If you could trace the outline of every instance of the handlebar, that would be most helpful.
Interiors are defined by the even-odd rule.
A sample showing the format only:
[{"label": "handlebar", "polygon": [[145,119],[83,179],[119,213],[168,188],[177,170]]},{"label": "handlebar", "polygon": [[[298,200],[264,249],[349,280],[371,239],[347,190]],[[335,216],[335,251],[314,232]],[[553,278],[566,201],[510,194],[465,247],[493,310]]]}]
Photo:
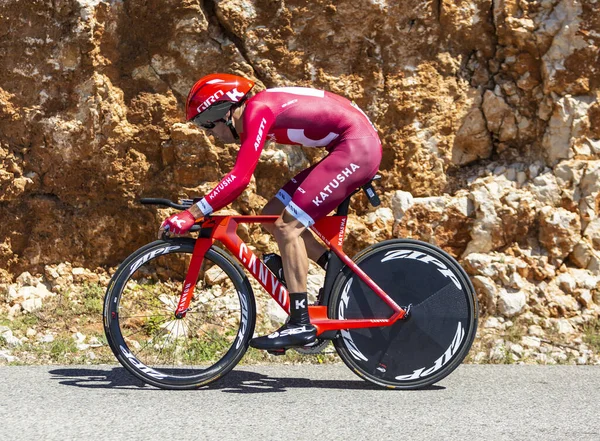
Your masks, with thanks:
[{"label": "handlebar", "polygon": [[146,205],[159,205],[174,208],[180,210],[185,210],[189,208],[194,204],[194,200],[190,199],[184,199],[177,203],[165,198],[143,198],[139,200],[139,202]]},{"label": "handlebar", "polygon": [[[175,202],[165,198],[142,198],[138,201],[145,205],[159,205],[174,208],[180,210],[185,210],[191,207],[196,200],[192,199],[184,199],[179,201],[180,203]],[[190,232],[195,232],[201,230],[201,227],[198,223],[190,228]]]}]

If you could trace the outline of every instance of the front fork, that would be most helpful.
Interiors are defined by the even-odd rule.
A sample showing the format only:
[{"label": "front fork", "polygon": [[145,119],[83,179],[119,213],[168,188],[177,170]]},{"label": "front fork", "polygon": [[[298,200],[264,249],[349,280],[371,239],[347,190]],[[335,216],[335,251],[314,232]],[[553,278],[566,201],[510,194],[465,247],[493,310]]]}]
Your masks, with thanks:
[{"label": "front fork", "polygon": [[213,243],[212,239],[204,238],[199,238],[196,241],[187,273],[178,304],[175,312],[175,316],[178,320],[184,318],[189,308],[190,303],[193,297],[194,291],[199,275],[204,256]]}]

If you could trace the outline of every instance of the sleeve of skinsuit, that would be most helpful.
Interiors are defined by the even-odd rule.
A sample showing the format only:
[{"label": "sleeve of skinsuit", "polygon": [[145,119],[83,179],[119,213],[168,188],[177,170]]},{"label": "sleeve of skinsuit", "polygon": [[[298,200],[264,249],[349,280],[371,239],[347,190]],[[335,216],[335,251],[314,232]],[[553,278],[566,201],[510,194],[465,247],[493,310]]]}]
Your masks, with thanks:
[{"label": "sleeve of skinsuit", "polygon": [[216,187],[201,200],[197,204],[203,214],[207,215],[224,207],[236,199],[248,185],[256,167],[266,140],[267,134],[275,119],[272,111],[265,104],[249,102],[243,116],[243,126],[245,132],[234,167],[220,182]]}]

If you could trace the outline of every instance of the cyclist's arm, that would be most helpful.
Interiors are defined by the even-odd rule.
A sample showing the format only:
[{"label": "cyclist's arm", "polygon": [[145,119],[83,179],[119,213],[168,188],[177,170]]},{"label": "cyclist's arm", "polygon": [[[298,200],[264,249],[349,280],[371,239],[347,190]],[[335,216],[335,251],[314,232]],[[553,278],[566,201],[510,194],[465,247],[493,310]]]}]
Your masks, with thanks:
[{"label": "cyclist's arm", "polygon": [[275,119],[271,109],[261,104],[253,105],[249,103],[244,113],[243,122],[245,134],[234,167],[220,182],[215,188],[196,204],[203,216],[207,215],[224,207],[237,198],[248,185],[256,167],[269,130]]}]

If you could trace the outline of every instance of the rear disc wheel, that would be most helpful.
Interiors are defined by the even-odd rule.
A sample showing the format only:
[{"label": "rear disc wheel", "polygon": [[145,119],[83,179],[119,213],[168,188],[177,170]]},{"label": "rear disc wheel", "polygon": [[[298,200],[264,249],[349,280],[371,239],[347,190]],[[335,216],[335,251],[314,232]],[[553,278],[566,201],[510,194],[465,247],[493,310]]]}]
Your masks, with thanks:
[{"label": "rear disc wheel", "polygon": [[[467,275],[460,265],[447,253],[427,243],[405,239],[382,242],[361,252],[355,259],[359,267],[401,307],[410,307],[408,318],[401,320],[390,326],[369,328],[342,330],[339,337],[334,340],[335,347],[342,360],[359,376],[378,385],[401,389],[414,389],[426,387],[439,381],[455,369],[467,355],[476,333],[478,314],[478,305],[474,289]],[[346,268],[334,285],[328,311],[329,317],[335,319],[391,318],[393,311],[350,270]]]}]

